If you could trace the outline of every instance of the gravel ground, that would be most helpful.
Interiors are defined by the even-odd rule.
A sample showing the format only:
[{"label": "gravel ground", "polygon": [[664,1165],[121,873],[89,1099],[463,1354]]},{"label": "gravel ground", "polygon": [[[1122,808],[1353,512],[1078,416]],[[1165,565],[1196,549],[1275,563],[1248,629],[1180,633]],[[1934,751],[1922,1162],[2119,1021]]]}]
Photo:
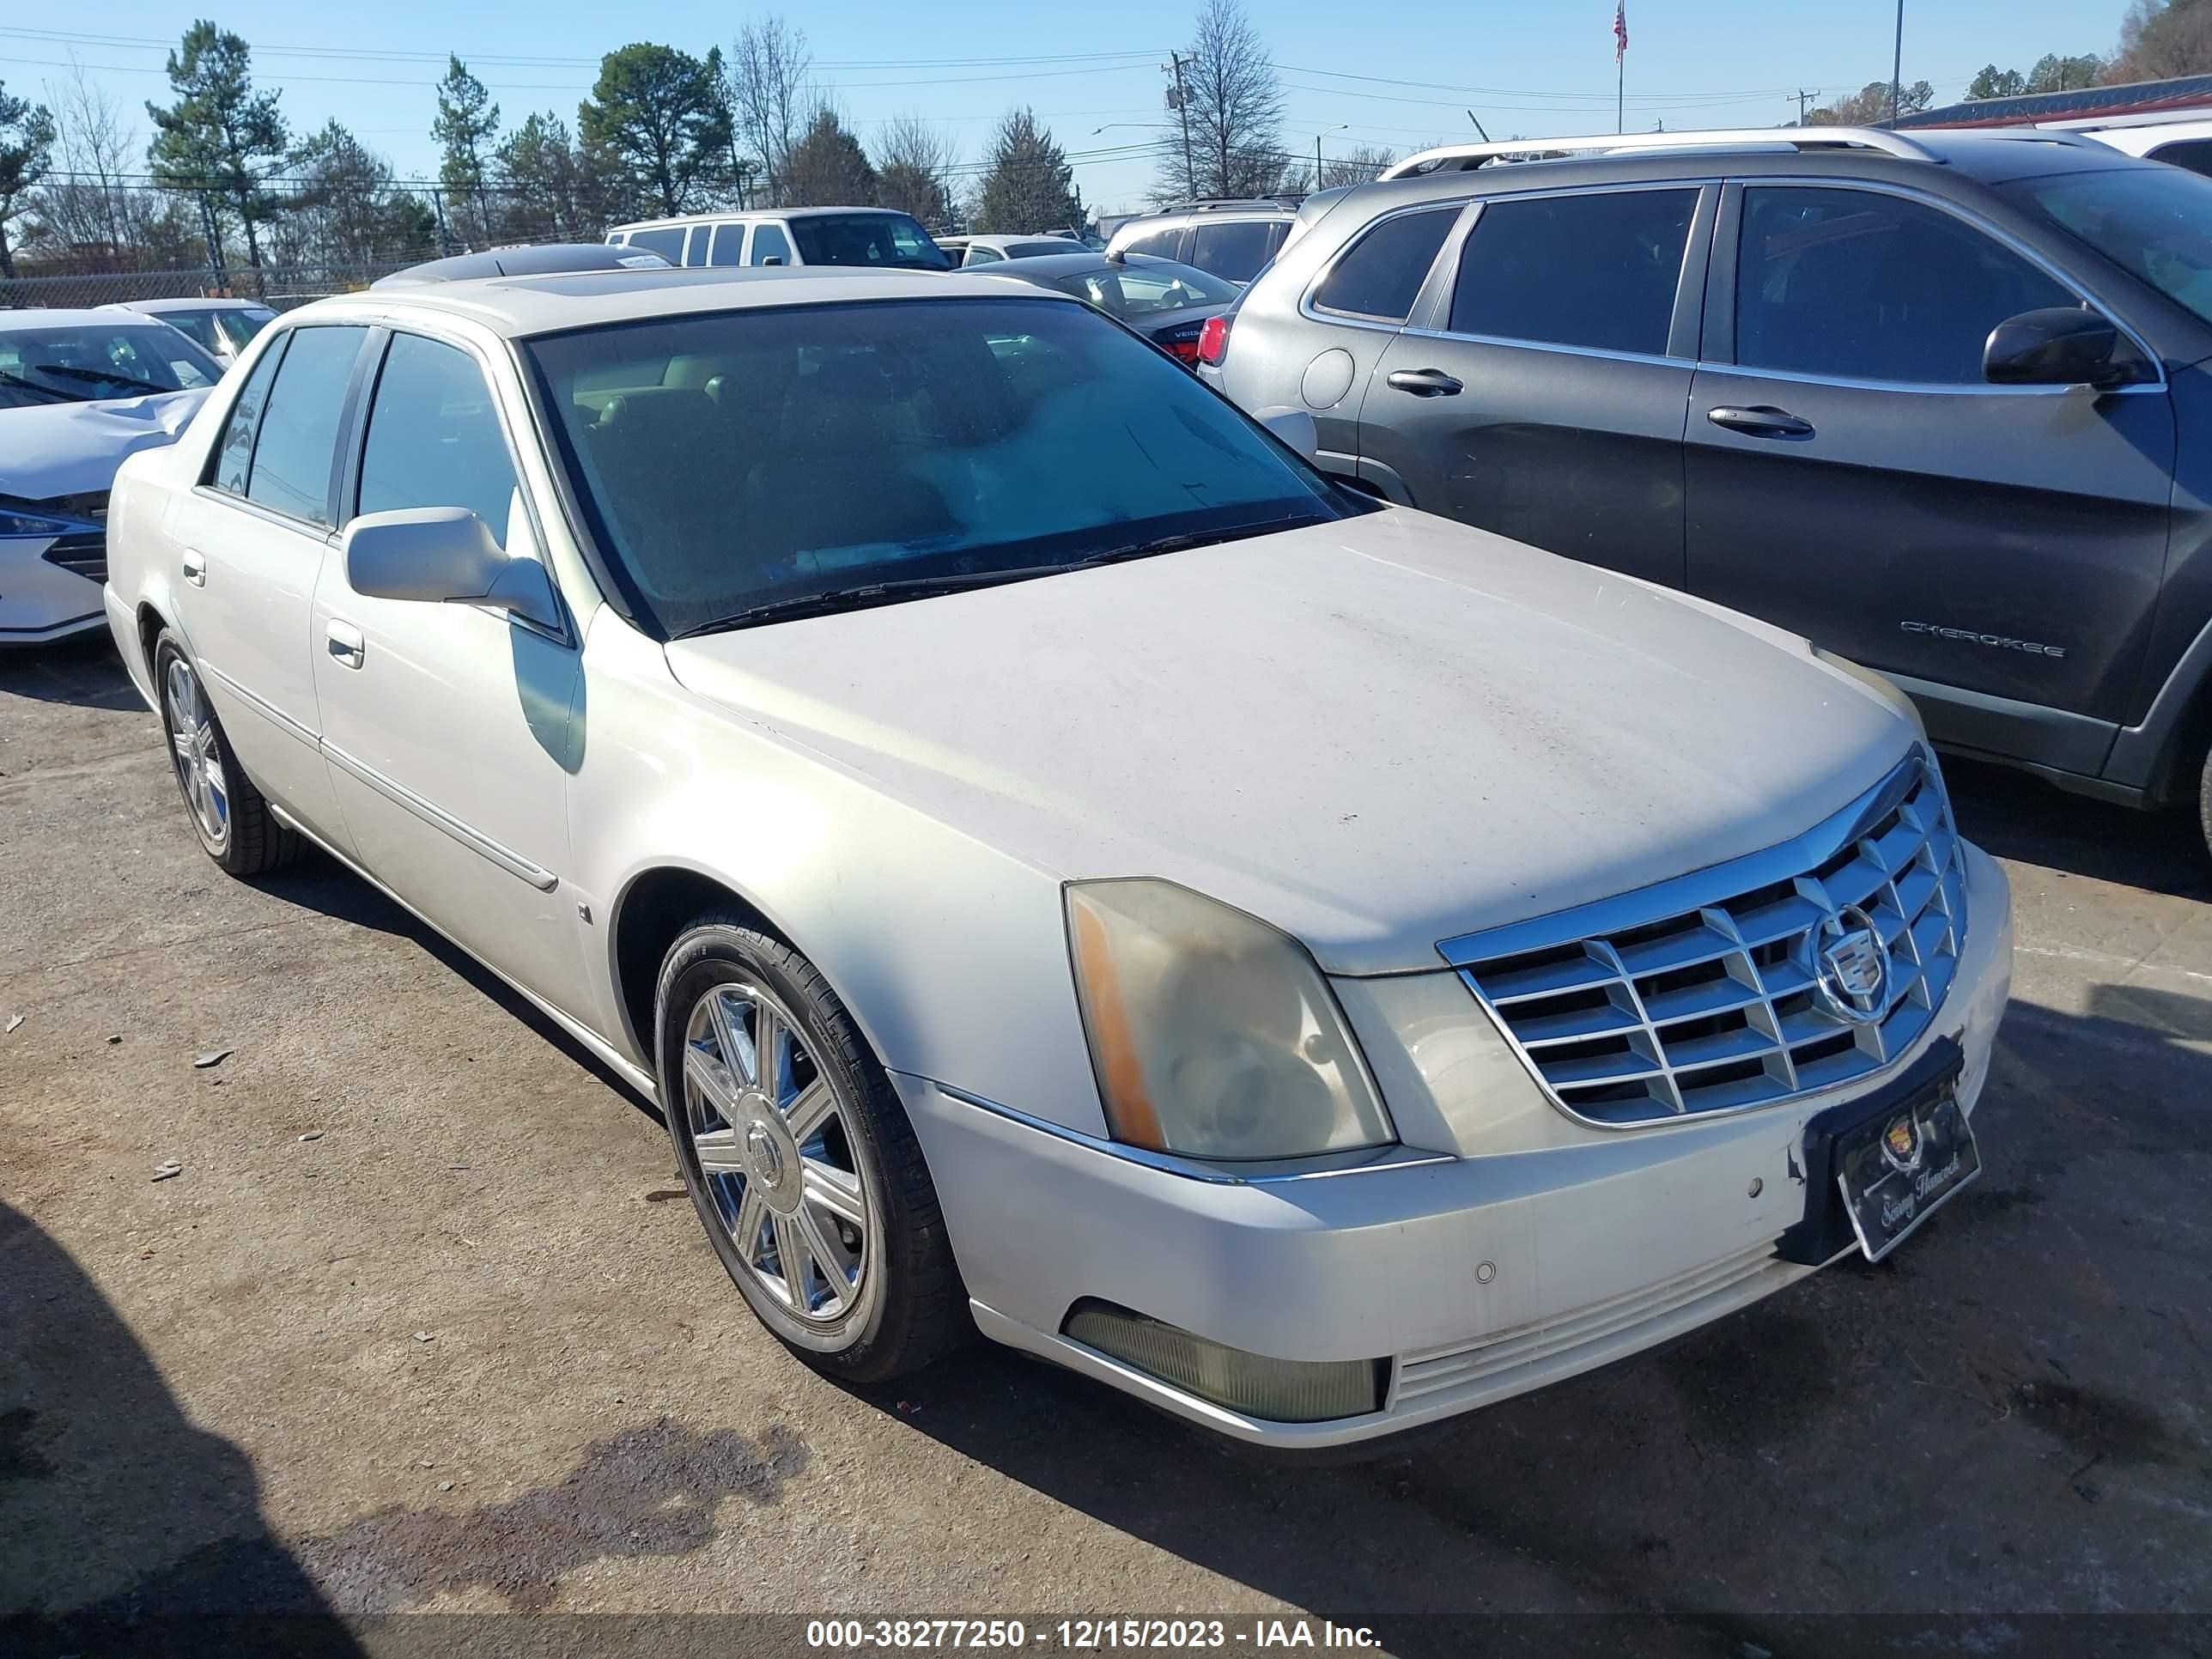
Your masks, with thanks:
[{"label": "gravel ground", "polygon": [[634,1627],[605,1614],[1208,1615],[1325,1619],[1371,1626],[1395,1652],[1462,1653],[1472,1616],[1492,1651],[1564,1652],[1571,1631],[1607,1652],[2025,1651],[2040,1636],[2073,1650],[2201,1652],[2212,1639],[2212,880],[2185,826],[2066,798],[2008,774],[1952,769],[1963,827],[2005,860],[2020,912],[2015,998],[1982,1114],[1984,1178],[1887,1265],[1834,1270],[1670,1349],[1492,1409],[1376,1461],[1319,1467],[1239,1457],[1084,1381],[983,1346],[881,1394],[842,1390],[790,1359],[745,1313],[684,1202],[657,1116],[524,1005],[362,884],[319,859],[252,887],[226,879],[198,852],[167,774],[156,726],[103,645],[0,656],[0,1651],[90,1653],[117,1619],[185,1613],[525,1613],[537,1621],[372,1618],[346,1638],[382,1654],[539,1634],[544,1650],[805,1650],[798,1626],[728,1621]]}]

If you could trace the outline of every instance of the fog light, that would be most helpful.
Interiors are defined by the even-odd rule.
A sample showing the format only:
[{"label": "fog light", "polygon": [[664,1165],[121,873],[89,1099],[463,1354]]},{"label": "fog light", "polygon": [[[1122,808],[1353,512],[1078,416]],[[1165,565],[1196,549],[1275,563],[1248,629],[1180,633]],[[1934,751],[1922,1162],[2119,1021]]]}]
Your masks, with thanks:
[{"label": "fog light", "polygon": [[1240,1413],[1279,1423],[1314,1422],[1373,1413],[1381,1408],[1387,1360],[1315,1362],[1276,1359],[1234,1349],[1103,1301],[1087,1298],[1072,1310],[1062,1328],[1065,1335],[1189,1394]]}]

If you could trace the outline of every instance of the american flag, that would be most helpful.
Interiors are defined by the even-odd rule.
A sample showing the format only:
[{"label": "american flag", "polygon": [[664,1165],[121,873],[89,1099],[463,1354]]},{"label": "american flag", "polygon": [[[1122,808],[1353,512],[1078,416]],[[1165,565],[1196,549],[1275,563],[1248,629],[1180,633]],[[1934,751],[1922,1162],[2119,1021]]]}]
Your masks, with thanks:
[{"label": "american flag", "polygon": [[1617,0],[1616,14],[1612,30],[1616,40],[1616,63],[1622,61],[1628,46],[1628,34],[1625,12],[1625,0]]}]

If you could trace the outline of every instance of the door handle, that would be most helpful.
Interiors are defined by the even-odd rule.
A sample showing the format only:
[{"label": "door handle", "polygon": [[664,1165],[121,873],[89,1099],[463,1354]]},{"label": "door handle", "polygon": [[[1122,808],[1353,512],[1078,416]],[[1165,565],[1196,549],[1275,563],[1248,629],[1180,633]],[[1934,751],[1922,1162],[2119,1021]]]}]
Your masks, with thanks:
[{"label": "door handle", "polygon": [[358,629],[347,623],[334,619],[327,623],[326,638],[329,653],[340,665],[357,671],[362,666],[365,653],[365,638]]},{"label": "door handle", "polygon": [[1801,440],[1814,436],[1814,428],[1810,422],[1773,406],[1762,405],[1747,407],[1717,406],[1708,410],[1707,418],[1712,424],[1753,436],[1771,439]]},{"label": "door handle", "polygon": [[1464,388],[1462,381],[1439,369],[1428,368],[1393,371],[1387,377],[1387,384],[1392,388],[1420,397],[1455,396]]},{"label": "door handle", "polygon": [[204,586],[206,580],[206,563],[204,556],[197,551],[187,550],[181,556],[181,572],[185,580],[195,586]]}]

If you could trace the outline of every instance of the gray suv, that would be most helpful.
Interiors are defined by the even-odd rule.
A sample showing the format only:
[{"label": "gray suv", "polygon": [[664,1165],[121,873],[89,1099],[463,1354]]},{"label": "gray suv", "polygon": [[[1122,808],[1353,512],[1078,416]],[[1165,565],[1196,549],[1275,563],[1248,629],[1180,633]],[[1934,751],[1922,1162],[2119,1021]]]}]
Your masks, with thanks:
[{"label": "gray suv", "polygon": [[1297,213],[1297,198],[1213,200],[1192,203],[1126,221],[1115,228],[1106,250],[1114,254],[1134,253],[1175,260],[1241,285],[1250,282],[1283,246]]},{"label": "gray suv", "polygon": [[1939,744],[2021,766],[2069,789],[2144,807],[2197,799],[2212,830],[2212,180],[2057,133],[1826,131],[1717,136],[1667,145],[1509,162],[1478,149],[1416,159],[1421,172],[1353,190],[1288,246],[1202,344],[1200,374],[1248,410],[1302,406],[1315,416],[1323,467],[1357,488],[1751,612],[1887,674],[1913,696]]}]

